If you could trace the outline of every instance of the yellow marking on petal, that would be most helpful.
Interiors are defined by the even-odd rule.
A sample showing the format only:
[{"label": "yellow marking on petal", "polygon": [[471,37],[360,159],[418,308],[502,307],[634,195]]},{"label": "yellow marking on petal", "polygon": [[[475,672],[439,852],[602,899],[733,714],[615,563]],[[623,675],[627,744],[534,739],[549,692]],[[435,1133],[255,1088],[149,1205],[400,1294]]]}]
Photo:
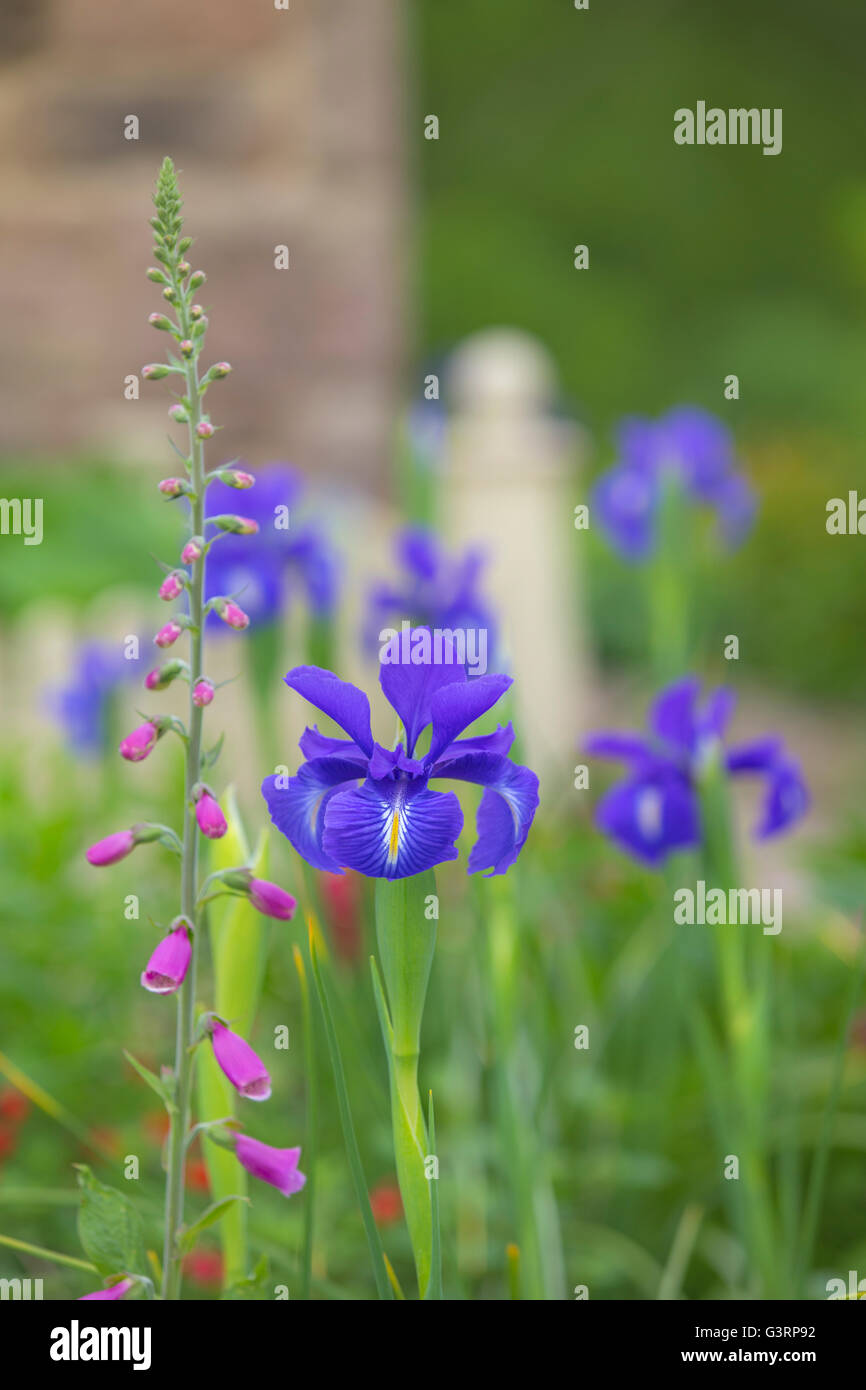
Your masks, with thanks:
[{"label": "yellow marking on petal", "polygon": [[392,861],[396,859],[399,841],[400,815],[399,810],[394,810],[393,817],[389,848],[389,857]]}]

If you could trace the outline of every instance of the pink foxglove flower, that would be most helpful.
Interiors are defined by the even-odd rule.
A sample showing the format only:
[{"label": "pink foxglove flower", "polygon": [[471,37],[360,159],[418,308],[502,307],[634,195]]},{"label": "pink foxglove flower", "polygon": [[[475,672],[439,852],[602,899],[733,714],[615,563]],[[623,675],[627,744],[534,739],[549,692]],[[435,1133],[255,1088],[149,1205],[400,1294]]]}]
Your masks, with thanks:
[{"label": "pink foxglove flower", "polygon": [[157,725],[149,721],[139,726],[122,741],[119,748],[122,757],[128,761],[139,762],[145,759],[151,752],[159,737],[159,729]]},{"label": "pink foxglove flower", "polygon": [[154,951],[141,977],[141,985],[149,991],[160,994],[174,993],[184,981],[190,962],[192,949],[185,921],[180,918],[180,925],[163,938]]},{"label": "pink foxglove flower", "polygon": [[227,468],[218,470],[217,475],[221,482],[235,489],[244,490],[251,488],[255,482],[254,476],[245,470]]},{"label": "pink foxglove flower", "polygon": [[114,863],[126,857],[136,847],[136,838],[131,830],[125,830],[112,834],[91,846],[86,853],[86,857],[89,863],[94,866],[106,866]]},{"label": "pink foxglove flower", "polygon": [[258,1101],[267,1100],[271,1094],[271,1081],[265,1065],[246,1041],[217,1020],[213,1020],[210,1025],[214,1056],[221,1069],[240,1095]]},{"label": "pink foxglove flower", "polygon": [[155,644],[162,648],[166,648],[170,646],[181,636],[183,629],[180,623],[173,619],[162,627],[156,635],[154,639]]},{"label": "pink foxglove flower", "polygon": [[195,432],[198,438],[203,439],[211,438],[215,432],[215,428],[210,421],[204,420],[199,422],[196,426]]},{"label": "pink foxglove flower", "polygon": [[200,537],[193,537],[184,545],[181,555],[181,560],[185,563],[194,563],[200,559],[203,553],[204,547],[204,540]]},{"label": "pink foxglove flower", "polygon": [[249,625],[249,617],[234,601],[221,598],[214,602],[214,608],[220,618],[229,626],[236,630],[245,630]]},{"label": "pink foxglove flower", "polygon": [[95,1300],[119,1300],[133,1287],[135,1280],[128,1278],[124,1278],[108,1288],[100,1290],[81,1296],[78,1301]]},{"label": "pink foxglove flower", "polygon": [[207,792],[203,792],[196,803],[195,810],[196,817],[199,828],[206,837],[213,839],[218,839],[225,835],[228,827],[223,812],[214,797]]},{"label": "pink foxglove flower", "polygon": [[180,478],[173,477],[161,480],[158,485],[159,491],[168,498],[178,498],[185,490],[185,484]]},{"label": "pink foxglove flower", "polygon": [[182,575],[177,571],[172,571],[165,579],[159,589],[159,597],[165,601],[170,601],[178,597],[181,593],[183,589],[186,576]]},{"label": "pink foxglove flower", "polygon": [[297,904],[293,896],[277,885],[268,881],[252,878],[249,884],[249,895],[252,905],[263,915],[280,920],[290,920],[294,914]]},{"label": "pink foxglove flower", "polygon": [[192,696],[193,703],[197,706],[202,708],[207,706],[213,701],[214,695],[214,687],[211,681],[206,678],[202,678],[193,685]]},{"label": "pink foxglove flower", "polygon": [[236,1140],[235,1154],[240,1163],[249,1173],[273,1186],[287,1197],[299,1192],[306,1183],[305,1175],[298,1170],[301,1148],[277,1149],[251,1137],[239,1134]]}]

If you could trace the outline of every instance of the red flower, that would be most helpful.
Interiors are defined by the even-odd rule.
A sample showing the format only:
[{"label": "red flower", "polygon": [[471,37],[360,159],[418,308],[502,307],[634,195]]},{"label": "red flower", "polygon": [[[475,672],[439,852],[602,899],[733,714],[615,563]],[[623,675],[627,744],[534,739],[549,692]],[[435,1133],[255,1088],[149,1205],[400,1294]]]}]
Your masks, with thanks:
[{"label": "red flower", "polygon": [[7,1087],[0,1094],[0,1118],[7,1120],[14,1124],[21,1124],[29,1109],[29,1102],[26,1096],[13,1087]]},{"label": "red flower", "polygon": [[392,1224],[400,1219],[403,1209],[399,1187],[395,1181],[390,1180],[379,1183],[370,1193],[370,1202],[373,1215],[377,1225],[382,1226]]},{"label": "red flower", "polygon": [[196,1191],[209,1192],[210,1188],[209,1178],[206,1163],[202,1158],[193,1158],[188,1161],[186,1171],[186,1184],[189,1189]]},{"label": "red flower", "polygon": [[213,1250],[201,1250],[190,1253],[183,1261],[184,1274],[197,1283],[204,1286],[220,1286],[223,1279],[223,1259],[220,1252]]}]

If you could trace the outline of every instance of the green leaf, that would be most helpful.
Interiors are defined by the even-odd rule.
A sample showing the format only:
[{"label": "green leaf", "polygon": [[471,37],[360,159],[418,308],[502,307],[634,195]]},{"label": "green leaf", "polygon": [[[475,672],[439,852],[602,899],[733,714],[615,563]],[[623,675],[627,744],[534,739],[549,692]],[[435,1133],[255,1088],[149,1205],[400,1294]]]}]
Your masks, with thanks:
[{"label": "green leaf", "polygon": [[270,1297],[271,1292],[268,1287],[270,1280],[268,1258],[262,1254],[251,1275],[234,1283],[226,1288],[221,1296],[224,1301],[261,1301]]},{"label": "green leaf", "polygon": [[211,768],[216,764],[221,752],[225,736],[223,731],[219,737],[215,744],[208,750],[204,751],[201,758],[201,770],[203,772]]},{"label": "green leaf", "polygon": [[153,1073],[128,1052],[125,1049],[123,1055],[138,1074],[162,1100],[169,1114],[176,1113],[177,1108],[175,1104],[173,1086]]},{"label": "green leaf", "polygon": [[78,1216],[78,1232],[84,1252],[102,1275],[137,1273],[145,1268],[143,1229],[140,1215],[130,1200],[122,1193],[99,1182],[86,1165],[75,1165],[81,1194],[81,1203]]},{"label": "green leaf", "polygon": [[210,1226],[221,1220],[235,1203],[249,1203],[249,1198],[242,1195],[231,1195],[220,1200],[209,1206],[199,1219],[181,1233],[179,1244],[179,1250],[182,1255],[189,1253],[193,1248],[201,1232]]}]

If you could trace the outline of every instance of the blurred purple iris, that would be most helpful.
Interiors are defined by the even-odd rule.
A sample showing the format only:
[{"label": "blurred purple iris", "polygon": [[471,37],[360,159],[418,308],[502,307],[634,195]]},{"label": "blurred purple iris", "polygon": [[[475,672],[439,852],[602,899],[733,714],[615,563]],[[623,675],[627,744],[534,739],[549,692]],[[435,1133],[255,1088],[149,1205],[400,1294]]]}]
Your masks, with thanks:
[{"label": "blurred purple iris", "polygon": [[[700,701],[700,681],[689,676],[670,685],[657,696],[650,709],[649,734],[602,732],[590,736],[586,745],[588,753],[625,762],[627,776],[606,793],[596,809],[596,825],[633,856],[652,866],[658,866],[672,851],[696,847],[701,841],[701,819],[697,782],[704,757],[723,740],[735,701],[732,692],[719,688]],[[788,828],[805,814],[810,800],[799,763],[788,755],[780,738],[769,736],[722,752],[724,765],[730,774],[759,773],[766,780],[762,814],[754,832],[757,839],[764,839]]]},{"label": "blurred purple iris", "polygon": [[[339,570],[336,554],[322,531],[312,522],[295,523],[294,511],[303,493],[303,481],[296,471],[282,464],[263,469],[251,490],[239,492],[216,480],[208,487],[207,506],[209,515],[240,512],[259,523],[259,532],[251,536],[223,533],[207,554],[207,596],[236,595],[253,623],[264,624],[275,621],[283,611],[293,588],[300,588],[312,613],[319,618],[331,615],[337,601]],[[215,630],[224,630],[215,614],[208,617]]]},{"label": "blurred purple iris", "polygon": [[66,739],[75,751],[85,756],[95,756],[105,751],[110,734],[109,721],[111,698],[123,681],[136,677],[141,667],[140,658],[126,660],[118,647],[89,641],[78,650],[68,682],[47,693],[47,709],[63,729]]},{"label": "blurred purple iris", "polygon": [[[489,868],[491,874],[503,874],[517,857],[527,837],[538,802],[538,779],[532,771],[511,762],[507,756],[515,735],[510,724],[489,734],[461,739],[457,736],[495,705],[511,684],[509,676],[487,675],[470,682],[450,652],[445,660],[417,663],[383,662],[380,673],[382,691],[402,721],[406,741],[391,750],[373,741],[368,696],[328,671],[312,666],[296,667],[285,678],[287,684],[336,722],[349,738],[331,738],[308,726],[299,743],[306,760],[292,779],[269,776],[261,786],[273,822],[311,866],[339,874],[346,866],[370,877],[403,878],[457,857],[456,841],[464,821],[457,795],[430,790],[431,779],[464,780],[485,787],[477,816],[478,839],[469,857],[469,873]],[[418,758],[414,756],[419,737],[431,725],[430,748]]]},{"label": "blurred purple iris", "polygon": [[364,643],[371,652],[378,651],[384,639],[379,634],[406,621],[414,625],[445,631],[458,629],[466,633],[483,633],[487,659],[495,664],[496,628],[492,612],[479,591],[479,581],[486,560],[481,550],[470,548],[456,556],[448,555],[434,531],[421,527],[407,527],[397,533],[394,550],[400,573],[395,583],[379,583],[370,590]]},{"label": "blurred purple iris", "polygon": [[673,473],[690,499],[714,509],[723,543],[733,548],[743,540],[753,521],[756,504],[753,490],[737,468],[732,436],[726,426],[714,416],[696,407],[677,407],[656,421],[637,417],[624,420],[618,433],[619,461],[598,479],[593,490],[592,511],[613,546],[628,560],[639,561],[651,555],[656,543],[657,516],[665,472]]}]

